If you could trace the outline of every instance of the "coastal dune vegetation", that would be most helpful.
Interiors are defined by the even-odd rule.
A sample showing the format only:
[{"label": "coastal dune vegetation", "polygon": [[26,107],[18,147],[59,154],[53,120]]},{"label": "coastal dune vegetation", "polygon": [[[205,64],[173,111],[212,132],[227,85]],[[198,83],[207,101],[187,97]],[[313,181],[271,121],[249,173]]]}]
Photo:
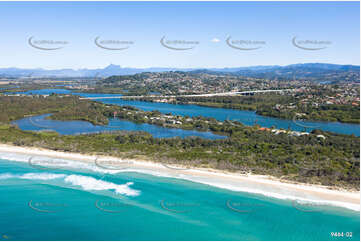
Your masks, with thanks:
[{"label": "coastal dune vegetation", "polygon": [[[269,129],[263,129],[256,125],[249,127],[238,122],[226,121],[220,122],[212,118],[198,117],[183,117],[169,114],[164,115],[157,111],[145,112],[133,107],[110,105],[88,100],[80,100],[77,96],[67,95],[51,95],[47,97],[37,96],[0,96],[0,142],[13,145],[40,147],[55,150],[113,156],[176,164],[189,167],[197,167],[212,168],[241,173],[248,173],[269,175],[287,180],[324,185],[336,188],[359,190],[360,168],[359,155],[360,151],[359,138],[352,135],[344,135],[314,130],[309,134],[296,136],[287,131],[276,134]],[[139,123],[151,123],[165,127],[171,127],[209,131],[226,135],[225,139],[213,140],[203,139],[198,137],[178,138],[155,138],[145,132],[114,131],[95,134],[69,135],[61,135],[55,132],[43,131],[39,132],[23,131],[11,124],[12,121],[32,115],[39,115],[46,113],[53,113],[49,118],[60,120],[82,120],[101,125],[106,125],[110,116]]]}]

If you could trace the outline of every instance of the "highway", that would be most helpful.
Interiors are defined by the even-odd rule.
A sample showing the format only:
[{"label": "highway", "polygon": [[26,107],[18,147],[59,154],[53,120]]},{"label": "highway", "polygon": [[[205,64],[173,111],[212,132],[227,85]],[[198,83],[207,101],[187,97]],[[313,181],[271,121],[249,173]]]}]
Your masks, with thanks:
[{"label": "highway", "polygon": [[280,93],[285,92],[292,92],[296,90],[297,89],[283,89],[275,90],[269,89],[271,90],[254,90],[250,91],[234,92],[214,93],[204,94],[200,94],[180,95],[149,95],[129,96],[125,96],[97,97],[84,97],[79,99],[113,99],[122,98],[120,99],[127,98],[133,99],[136,98],[166,98],[187,97],[202,97],[223,96],[229,96],[244,95],[258,93],[265,93],[276,92]]}]

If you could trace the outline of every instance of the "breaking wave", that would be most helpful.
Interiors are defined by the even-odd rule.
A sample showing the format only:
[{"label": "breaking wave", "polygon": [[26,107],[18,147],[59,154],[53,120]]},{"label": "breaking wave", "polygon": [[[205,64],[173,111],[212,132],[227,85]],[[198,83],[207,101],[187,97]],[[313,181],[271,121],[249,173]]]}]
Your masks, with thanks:
[{"label": "breaking wave", "polygon": [[4,173],[0,173],[0,180],[9,179],[14,179],[37,180],[55,180],[57,179],[62,181],[67,184],[75,186],[87,191],[94,191],[109,190],[114,192],[120,195],[132,196],[136,196],[140,195],[140,191],[130,188],[131,185],[133,185],[133,182],[128,182],[124,184],[118,184],[94,178],[90,176],[76,175],[59,174],[53,173],[28,173],[22,174]]}]

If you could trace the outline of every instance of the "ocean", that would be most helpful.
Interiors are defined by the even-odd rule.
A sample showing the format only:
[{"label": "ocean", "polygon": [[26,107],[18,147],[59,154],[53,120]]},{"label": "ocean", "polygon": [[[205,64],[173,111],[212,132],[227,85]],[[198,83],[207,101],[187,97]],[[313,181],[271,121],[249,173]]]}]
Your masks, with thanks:
[{"label": "ocean", "polygon": [[65,166],[51,167],[41,167],[28,163],[30,156],[7,153],[0,153],[0,240],[165,240],[317,240],[360,240],[360,212],[354,210],[326,205],[304,203],[287,199],[279,199],[262,195],[223,189],[182,179],[163,176],[157,173],[147,174],[141,171],[127,170],[105,170],[93,165],[67,160]]}]

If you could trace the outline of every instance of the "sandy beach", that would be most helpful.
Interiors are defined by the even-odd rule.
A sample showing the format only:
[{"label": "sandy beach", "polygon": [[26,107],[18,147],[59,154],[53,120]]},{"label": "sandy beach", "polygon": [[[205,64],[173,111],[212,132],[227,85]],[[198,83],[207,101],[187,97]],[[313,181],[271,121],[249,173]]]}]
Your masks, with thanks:
[{"label": "sandy beach", "polygon": [[[198,168],[187,169],[144,160],[126,160],[114,157],[87,155],[76,153],[62,152],[32,147],[21,147],[3,144],[0,144],[0,153],[19,154],[30,156],[42,156],[81,162],[94,165],[101,168],[109,168],[109,170],[117,171],[112,168],[118,164],[122,166],[121,171],[135,171],[160,176],[179,178],[230,190],[264,195],[270,197],[281,199],[290,199],[296,201],[310,202],[325,205],[331,205],[360,211],[360,192],[330,189],[323,186],[288,182],[269,176],[263,176],[248,174],[241,174],[212,169]],[[113,165],[110,168],[109,164]]]}]

